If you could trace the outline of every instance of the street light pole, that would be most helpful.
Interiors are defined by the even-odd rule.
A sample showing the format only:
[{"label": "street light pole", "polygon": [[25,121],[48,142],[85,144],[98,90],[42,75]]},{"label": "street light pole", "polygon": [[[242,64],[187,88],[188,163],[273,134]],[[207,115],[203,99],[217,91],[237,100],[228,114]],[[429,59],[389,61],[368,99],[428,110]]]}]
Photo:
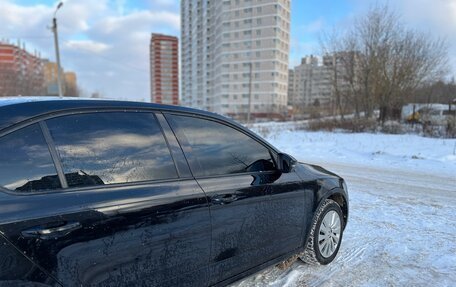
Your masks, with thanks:
[{"label": "street light pole", "polygon": [[57,67],[58,86],[58,90],[59,96],[61,99],[63,96],[63,90],[62,79],[61,70],[60,57],[58,41],[57,21],[56,16],[57,11],[63,6],[63,2],[60,2],[57,7],[54,13],[53,21],[52,30],[54,34],[54,42],[56,55]]}]

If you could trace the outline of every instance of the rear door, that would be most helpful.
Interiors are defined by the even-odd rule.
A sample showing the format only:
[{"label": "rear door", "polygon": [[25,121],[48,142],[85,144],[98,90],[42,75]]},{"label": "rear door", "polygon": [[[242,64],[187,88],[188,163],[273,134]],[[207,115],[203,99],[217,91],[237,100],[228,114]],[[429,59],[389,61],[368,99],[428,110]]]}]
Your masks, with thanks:
[{"label": "rear door", "polygon": [[212,284],[225,280],[296,249],[302,245],[302,233],[304,225],[306,191],[300,183],[300,179],[295,173],[283,174],[275,168],[272,151],[268,147],[240,130],[226,124],[205,118],[188,117],[179,115],[166,115],[183,148],[193,173],[199,184],[209,197],[212,220],[211,279]]},{"label": "rear door", "polygon": [[[40,126],[44,136],[38,133],[34,136],[41,139],[41,151],[35,143],[19,145],[8,137],[18,138],[18,134],[5,135],[2,147],[10,157],[0,160],[0,168],[3,174],[15,174],[13,178],[0,174],[0,184],[12,191],[0,210],[0,218],[6,218],[1,224],[0,229],[13,243],[43,269],[66,286],[142,286],[207,285],[210,238],[210,221],[208,203],[204,194],[189,172],[188,168],[179,164],[181,155],[170,152],[169,147],[173,145],[173,138],[165,138],[155,115],[149,112],[120,112],[113,111],[95,113],[85,112],[57,117],[43,121]],[[45,164],[40,164],[41,172],[33,178],[27,174],[35,162],[30,156],[35,154],[46,154],[53,157]],[[43,149],[43,140],[48,143],[50,152]]]}]

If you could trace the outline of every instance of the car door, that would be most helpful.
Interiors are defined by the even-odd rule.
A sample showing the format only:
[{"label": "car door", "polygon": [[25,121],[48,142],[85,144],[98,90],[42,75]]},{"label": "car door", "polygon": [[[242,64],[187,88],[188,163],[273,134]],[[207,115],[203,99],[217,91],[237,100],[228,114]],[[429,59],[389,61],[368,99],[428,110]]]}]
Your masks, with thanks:
[{"label": "car door", "polygon": [[[195,286],[207,286],[209,251],[211,231],[208,203],[204,193],[192,177],[187,167],[176,164],[183,155],[171,154],[169,149],[173,144],[173,138],[165,139],[155,114],[148,112],[89,112],[85,111],[48,119],[40,123],[43,134],[37,133],[32,138],[41,140],[41,149],[34,143],[20,145],[6,137],[2,147],[10,155],[24,153],[23,160],[19,157],[3,159],[5,164],[0,169],[16,175],[14,183],[5,176],[0,184],[11,191],[8,200],[2,202],[0,213],[0,230],[22,251],[41,268],[65,286]],[[37,153],[46,155],[47,143],[49,161],[41,166],[48,166],[48,170],[43,171],[32,179],[27,169],[35,167],[29,156]]]},{"label": "car door", "polygon": [[296,249],[302,245],[302,236],[306,204],[310,196],[306,196],[306,190],[295,173],[283,174],[275,168],[272,150],[256,139],[232,126],[209,119],[168,114],[167,117],[181,144],[196,179],[209,198],[212,221],[211,276],[211,284],[225,280]]}]

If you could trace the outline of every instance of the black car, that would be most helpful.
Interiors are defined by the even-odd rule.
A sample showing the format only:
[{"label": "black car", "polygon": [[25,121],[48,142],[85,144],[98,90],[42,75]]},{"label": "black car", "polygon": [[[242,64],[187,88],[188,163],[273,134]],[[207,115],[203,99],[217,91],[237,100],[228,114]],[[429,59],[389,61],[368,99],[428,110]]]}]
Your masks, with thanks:
[{"label": "black car", "polygon": [[344,180],[320,167],[298,163],[289,155],[282,153],[252,132],[233,121],[212,113],[186,108],[133,102],[79,100],[0,100],[0,286],[223,286],[298,254],[303,261],[326,265],[334,259],[339,249],[348,214],[348,196]]}]

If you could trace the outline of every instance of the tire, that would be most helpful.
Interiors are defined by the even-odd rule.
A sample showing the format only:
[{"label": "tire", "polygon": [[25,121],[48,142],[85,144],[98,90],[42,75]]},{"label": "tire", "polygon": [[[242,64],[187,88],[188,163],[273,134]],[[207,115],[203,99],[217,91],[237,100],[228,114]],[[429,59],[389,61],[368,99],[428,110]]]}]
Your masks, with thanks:
[{"label": "tire", "polygon": [[343,221],[343,214],[339,205],[334,201],[330,199],[326,199],[316,213],[316,215],[312,225],[308,240],[306,244],[304,252],[299,255],[299,258],[306,263],[313,265],[326,265],[332,262],[338,253],[342,239],[344,222]]}]

